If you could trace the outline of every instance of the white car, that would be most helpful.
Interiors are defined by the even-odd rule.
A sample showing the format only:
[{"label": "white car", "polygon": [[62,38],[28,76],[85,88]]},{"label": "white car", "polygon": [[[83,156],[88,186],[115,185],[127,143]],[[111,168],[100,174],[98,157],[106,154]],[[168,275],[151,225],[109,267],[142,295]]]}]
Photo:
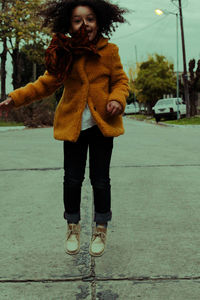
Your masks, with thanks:
[{"label": "white car", "polygon": [[169,118],[176,118],[177,116],[177,111],[179,111],[179,115],[180,119],[181,117],[186,115],[186,106],[183,102],[181,98],[165,98],[167,99],[162,99],[158,100],[154,107],[152,107],[153,113],[155,118],[157,122],[162,118],[168,119]]},{"label": "white car", "polygon": [[130,103],[132,104],[126,105],[126,107],[124,113],[124,115],[132,114],[136,114],[139,113],[139,106],[137,102],[133,103]]}]

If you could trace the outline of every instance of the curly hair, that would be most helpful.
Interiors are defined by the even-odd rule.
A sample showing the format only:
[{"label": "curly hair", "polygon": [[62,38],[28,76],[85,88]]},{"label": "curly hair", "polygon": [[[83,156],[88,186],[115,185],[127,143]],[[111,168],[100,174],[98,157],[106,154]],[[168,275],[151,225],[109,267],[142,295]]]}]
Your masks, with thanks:
[{"label": "curly hair", "polygon": [[69,33],[69,29],[71,24],[71,17],[73,9],[78,6],[87,6],[91,8],[95,14],[97,19],[98,29],[99,27],[99,33],[104,34],[109,37],[119,24],[116,23],[123,23],[127,22],[123,16],[123,14],[129,12],[129,10],[125,8],[121,8],[117,5],[112,3],[107,0],[51,0],[45,4],[39,14],[43,19],[43,23],[42,27],[49,27],[52,32],[56,33],[60,32],[61,33]]}]

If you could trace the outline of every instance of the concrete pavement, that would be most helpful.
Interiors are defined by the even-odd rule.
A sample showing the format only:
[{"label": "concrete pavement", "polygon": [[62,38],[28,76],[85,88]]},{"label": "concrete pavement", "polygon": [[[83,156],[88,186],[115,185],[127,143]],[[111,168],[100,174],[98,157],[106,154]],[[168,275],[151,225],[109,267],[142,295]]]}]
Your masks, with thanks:
[{"label": "concrete pavement", "polygon": [[199,199],[200,189],[199,181],[200,173],[200,130],[196,128],[184,128],[168,127],[136,121],[124,118],[126,134],[115,139],[113,155],[111,166],[113,220],[109,223],[106,250],[101,258],[91,258],[88,252],[93,223],[92,191],[89,182],[87,169],[82,193],[81,250],[77,256],[66,255],[63,248],[66,231],[66,226],[63,216],[62,192],[63,170],[62,142],[52,139],[52,128],[0,132],[0,151],[1,155],[0,166],[1,240],[0,255],[1,259],[0,284],[0,299],[18,300],[41,299],[69,299],[130,300],[134,299],[163,300],[200,300],[200,251],[199,226],[200,203]]}]

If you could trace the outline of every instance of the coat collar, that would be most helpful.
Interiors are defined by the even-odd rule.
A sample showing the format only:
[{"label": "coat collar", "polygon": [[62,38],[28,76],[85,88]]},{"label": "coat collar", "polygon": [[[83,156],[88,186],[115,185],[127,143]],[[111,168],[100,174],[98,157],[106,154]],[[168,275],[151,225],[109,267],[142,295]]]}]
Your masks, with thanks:
[{"label": "coat collar", "polygon": [[97,50],[99,50],[105,47],[108,43],[108,41],[109,39],[102,36],[101,38],[100,36],[99,42],[98,40],[96,47],[97,45]]}]

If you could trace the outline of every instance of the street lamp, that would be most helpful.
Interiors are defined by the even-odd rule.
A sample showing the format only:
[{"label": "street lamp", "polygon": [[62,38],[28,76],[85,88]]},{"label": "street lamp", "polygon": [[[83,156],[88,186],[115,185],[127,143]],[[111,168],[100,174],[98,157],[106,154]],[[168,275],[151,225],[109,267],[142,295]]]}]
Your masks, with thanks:
[{"label": "street lamp", "polygon": [[174,13],[166,10],[156,9],[155,12],[158,15],[167,14],[165,15],[171,14],[176,16],[176,41],[177,57],[177,74],[176,89],[177,105],[177,119],[180,119],[179,106],[179,56],[178,39],[178,13]]}]

